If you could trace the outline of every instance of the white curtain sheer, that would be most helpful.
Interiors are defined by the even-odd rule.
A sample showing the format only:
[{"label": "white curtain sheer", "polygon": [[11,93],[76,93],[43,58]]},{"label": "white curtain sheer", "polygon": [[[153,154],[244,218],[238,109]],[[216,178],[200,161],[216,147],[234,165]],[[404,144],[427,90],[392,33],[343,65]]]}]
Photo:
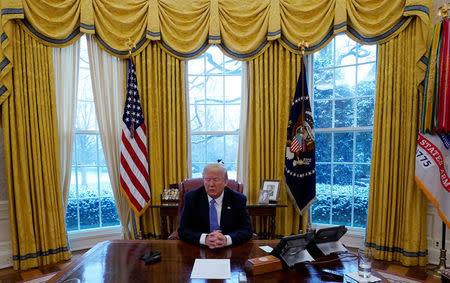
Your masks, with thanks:
[{"label": "white curtain sheer", "polygon": [[61,179],[63,198],[64,216],[67,208],[67,201],[70,185],[72,158],[72,151],[74,132],[73,133],[76,104],[76,99],[78,88],[79,69],[80,49],[80,40],[65,48],[53,48],[53,62],[56,102],[58,125],[58,130],[59,142]]},{"label": "white curtain sheer", "polygon": [[[185,66],[184,71],[185,69],[184,75],[184,79],[185,101],[185,111],[187,119],[186,135],[187,149],[187,164],[188,168],[192,168],[192,160],[191,155],[192,157],[191,144],[191,139],[190,110],[189,89],[188,67],[189,62],[188,61],[184,61]],[[188,170],[188,178],[192,178],[192,170]]]},{"label": "white curtain sheer", "polygon": [[119,176],[120,160],[121,122],[123,110],[125,88],[124,83],[124,61],[103,51],[90,35],[86,35],[87,39],[88,50],[90,69],[94,100],[99,129],[109,175],[116,204],[122,228],[122,236],[125,240],[130,238],[130,231],[128,227],[130,208],[120,189],[120,174]]},{"label": "white curtain sheer", "polygon": [[248,182],[247,178],[248,174],[248,157],[249,147],[248,149],[249,142],[249,138],[247,135],[248,124],[249,106],[248,102],[249,94],[249,81],[250,79],[248,69],[248,64],[250,64],[246,61],[242,63],[242,81],[241,94],[240,123],[239,145],[238,150],[237,173],[237,180],[244,185],[244,194],[248,195],[247,194],[248,188]]}]

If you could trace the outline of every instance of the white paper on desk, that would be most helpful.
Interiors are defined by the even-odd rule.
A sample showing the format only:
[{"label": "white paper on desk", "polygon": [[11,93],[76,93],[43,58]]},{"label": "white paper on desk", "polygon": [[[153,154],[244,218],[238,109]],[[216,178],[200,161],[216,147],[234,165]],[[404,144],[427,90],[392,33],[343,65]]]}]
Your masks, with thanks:
[{"label": "white paper on desk", "polygon": [[268,253],[271,253],[273,249],[272,247],[265,245],[267,246],[260,246],[258,247]]},{"label": "white paper on desk", "polygon": [[193,269],[191,275],[191,279],[195,278],[204,279],[231,279],[230,264],[230,259],[195,259]]},{"label": "white paper on desk", "polygon": [[332,242],[329,242],[316,244],[319,249],[326,255],[330,255],[331,253],[338,252],[347,252],[348,250],[344,247],[340,241],[336,241]]},{"label": "white paper on desk", "polygon": [[[360,282],[364,283],[369,282],[381,282],[381,279],[372,275],[369,276],[371,277],[365,278],[364,278],[358,275],[358,272],[353,272],[355,273],[348,273],[344,275],[344,282]],[[349,280],[348,280],[347,276],[348,277],[354,280],[353,281]]]}]

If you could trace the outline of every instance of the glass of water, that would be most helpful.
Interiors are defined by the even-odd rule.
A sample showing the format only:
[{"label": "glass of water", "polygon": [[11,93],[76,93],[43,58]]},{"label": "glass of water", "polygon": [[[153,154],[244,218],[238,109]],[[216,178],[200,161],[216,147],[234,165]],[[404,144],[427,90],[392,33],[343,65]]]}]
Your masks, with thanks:
[{"label": "glass of water", "polygon": [[371,273],[373,258],[373,253],[371,249],[365,248],[361,248],[363,249],[358,249],[358,273],[360,277],[366,278],[370,277]]}]

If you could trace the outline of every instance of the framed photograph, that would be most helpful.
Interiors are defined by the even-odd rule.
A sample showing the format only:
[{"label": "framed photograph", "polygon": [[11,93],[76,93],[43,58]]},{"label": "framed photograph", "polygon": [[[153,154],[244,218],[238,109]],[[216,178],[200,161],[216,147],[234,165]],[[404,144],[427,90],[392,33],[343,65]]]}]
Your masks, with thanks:
[{"label": "framed photograph", "polygon": [[278,201],[280,182],[280,180],[263,180],[261,185],[259,198],[258,202],[262,204],[266,204],[272,202],[276,202]]}]

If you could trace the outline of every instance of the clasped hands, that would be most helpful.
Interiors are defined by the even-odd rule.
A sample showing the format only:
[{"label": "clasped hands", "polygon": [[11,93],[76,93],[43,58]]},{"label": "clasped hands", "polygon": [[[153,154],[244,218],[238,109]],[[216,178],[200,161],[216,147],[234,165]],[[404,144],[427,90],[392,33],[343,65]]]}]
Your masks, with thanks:
[{"label": "clasped hands", "polygon": [[227,240],[225,236],[223,235],[221,230],[215,230],[207,235],[205,240],[205,244],[211,249],[225,247],[227,243]]}]

